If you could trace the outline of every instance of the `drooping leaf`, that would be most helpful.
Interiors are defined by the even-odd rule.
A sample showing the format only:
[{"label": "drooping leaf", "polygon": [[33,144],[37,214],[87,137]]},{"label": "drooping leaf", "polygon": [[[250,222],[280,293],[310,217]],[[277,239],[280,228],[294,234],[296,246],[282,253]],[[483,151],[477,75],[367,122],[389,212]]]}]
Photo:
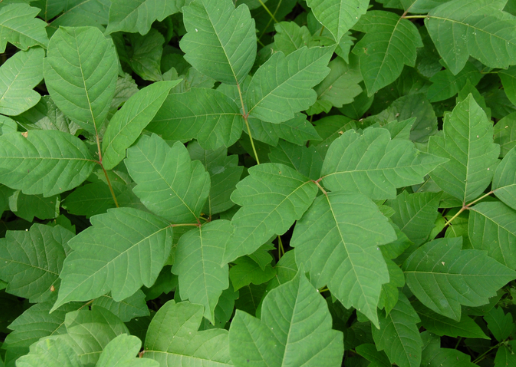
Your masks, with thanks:
[{"label": "drooping leaf", "polygon": [[[333,47],[302,48],[286,56],[281,52],[274,53],[255,73],[246,91],[245,100],[249,115],[264,121],[274,123],[280,123],[293,118],[295,113],[307,109],[316,101],[317,95],[312,88],[323,80],[331,70],[326,67],[333,52]],[[296,92],[295,96],[291,93],[294,88]]]},{"label": "drooping leaf", "polygon": [[442,189],[465,203],[478,197],[491,182],[497,162],[500,149],[498,145],[493,143],[493,129],[484,112],[477,103],[471,94],[464,101],[457,104],[452,113],[445,115],[443,130],[445,136],[435,136],[430,138],[429,147],[429,153],[439,156],[450,160],[430,172],[430,176]]},{"label": "drooping leaf", "polygon": [[128,158],[124,161],[131,176],[138,185],[132,190],[141,200],[144,205],[150,210],[166,219],[176,223],[195,223],[199,217],[209,193],[210,185],[209,175],[204,169],[201,163],[197,161],[192,162],[184,145],[178,142],[171,148],[167,145],[165,141],[153,134],[152,136],[142,136],[137,144],[128,150]]},{"label": "drooping leaf", "polygon": [[488,298],[494,296],[499,288],[516,277],[516,272],[502,265],[495,260],[487,256],[486,252],[477,250],[461,250],[462,244],[462,237],[433,240],[422,246],[412,253],[402,266],[405,273],[407,284],[416,297],[427,307],[437,313],[458,321],[461,319],[461,305],[476,307],[488,303]]},{"label": "drooping leaf", "polygon": [[0,68],[0,113],[13,116],[18,115],[36,105],[41,98],[40,94],[32,89],[43,79],[43,60],[45,53],[43,49],[39,48],[34,48],[27,51],[20,51],[6,61]]},{"label": "drooping leaf", "polygon": [[244,121],[239,108],[230,98],[217,90],[200,88],[193,88],[187,93],[173,93],[168,96],[163,105],[147,128],[150,131],[160,135],[163,139],[184,141],[196,138],[202,147],[209,150],[217,149],[222,146],[227,147],[231,146],[240,138]]},{"label": "drooping leaf", "polygon": [[483,202],[472,207],[469,214],[468,227],[468,233],[472,248],[480,250],[487,250],[488,255],[511,269],[516,269],[516,212],[512,209],[500,202]]},{"label": "drooping leaf", "polygon": [[233,217],[231,222],[234,228],[234,234],[227,246],[223,262],[230,262],[241,256],[253,253],[273,235],[285,233],[292,225],[294,221],[299,219],[312,203],[317,193],[317,186],[308,179],[291,168],[281,164],[262,164],[249,169],[249,175],[237,184],[237,190],[233,192],[231,198],[234,202],[242,207]]},{"label": "drooping leaf", "polygon": [[392,140],[388,130],[380,128],[372,128],[364,131],[362,136],[353,130],[347,131],[338,139],[333,142],[328,151],[321,172],[324,186],[333,191],[350,192],[360,192],[376,200],[387,199],[393,199],[396,193],[395,188],[423,182],[424,176],[446,161],[444,159],[436,156],[418,151],[410,141],[397,139]]},{"label": "drooping leaf", "polygon": [[68,245],[74,250],[66,259],[60,276],[62,280],[57,301],[52,310],[65,303],[75,300],[84,301],[99,297],[110,291],[114,300],[118,302],[132,295],[143,285],[150,287],[155,281],[169,254],[172,243],[172,229],[166,221],[151,214],[130,208],[119,208],[110,210],[105,214],[98,215],[89,219],[93,225],[69,241]]},{"label": "drooping leaf", "polygon": [[178,242],[175,261],[172,271],[178,275],[181,299],[188,300],[193,303],[204,305],[204,317],[214,323],[215,319],[214,311],[223,290],[229,288],[228,265],[223,263],[223,257],[228,242],[231,238],[232,231],[231,222],[223,220],[217,220],[190,231],[183,235]]},{"label": "drooping leaf", "polygon": [[46,23],[36,17],[39,12],[38,8],[31,7],[27,4],[11,4],[0,8],[0,53],[4,53],[6,49],[7,41],[22,50],[26,50],[30,47],[38,45],[44,47],[48,45],[48,38],[45,29]]},{"label": "drooping leaf", "polygon": [[311,282],[318,288],[327,285],[331,292],[347,308],[352,306],[368,317],[378,327],[378,319],[376,309],[379,300],[382,284],[389,282],[387,267],[379,246],[396,240],[395,232],[373,202],[363,195],[357,193],[351,194],[337,192],[318,197],[310,209],[296,225],[291,243],[295,248],[296,262],[298,266],[303,265],[310,274]]},{"label": "drooping leaf", "polygon": [[331,32],[336,42],[338,43],[342,37],[357,21],[362,15],[366,13],[369,4],[369,0],[354,0],[350,1],[344,0],[308,0],[307,5],[312,9],[313,13],[317,20]]},{"label": "drooping leaf", "polygon": [[417,54],[416,48],[424,46],[416,26],[409,21],[400,17],[394,13],[375,10],[369,12],[360,18],[354,29],[367,34],[355,45],[352,52],[360,57],[360,68],[369,96],[391,83],[399,77],[403,69],[404,65],[415,66]]},{"label": "drooping leaf", "polygon": [[145,301],[146,295],[140,290],[139,290],[131,296],[119,302],[114,301],[112,297],[108,295],[104,295],[94,300],[91,307],[99,306],[97,307],[102,307],[108,310],[118,317],[122,322],[127,322],[136,317],[150,316],[149,310]]},{"label": "drooping leaf", "polygon": [[423,343],[417,325],[420,320],[416,312],[404,294],[400,292],[398,302],[387,316],[381,311],[379,318],[380,329],[372,328],[372,334],[378,350],[384,350],[391,362],[396,364],[401,367],[419,367],[421,363],[421,358],[422,354],[421,350]]},{"label": "drooping leaf", "polygon": [[93,133],[99,131],[108,113],[111,102],[115,92],[118,69],[117,55],[112,41],[107,39],[98,29],[90,27],[61,27],[54,35],[49,43],[44,72],[46,85],[53,100],[60,109],[83,128]]},{"label": "drooping leaf", "polygon": [[36,130],[19,134],[0,135],[0,183],[15,189],[21,190],[26,194],[42,194],[46,196],[51,196],[71,189],[81,184],[92,172],[96,164],[92,158],[85,144],[78,138],[63,132],[52,130]]},{"label": "drooping leaf", "polygon": [[169,301],[159,309],[148,328],[145,344],[145,351],[144,358],[150,358],[158,361],[162,365],[184,367],[196,365],[215,366],[221,367],[228,366],[233,366],[229,353],[228,331],[223,329],[213,329],[202,331],[198,331],[204,311],[201,305],[192,304],[188,302],[175,303],[174,301]]},{"label": "drooping leaf", "polygon": [[136,336],[121,334],[112,340],[107,344],[102,352],[96,365],[96,367],[159,367],[160,365],[157,361],[139,358],[137,356],[140,350],[142,342]]},{"label": "drooping leaf", "polygon": [[507,205],[516,210],[516,148],[512,148],[505,156],[496,169],[493,179],[492,186],[492,190],[497,197]]},{"label": "drooping leaf", "polygon": [[250,15],[249,9],[244,5],[240,5],[235,9],[232,0],[219,0],[215,2],[208,0],[196,0],[183,9],[184,22],[187,33],[181,40],[180,47],[185,53],[185,59],[199,71],[221,82],[229,84],[241,84],[248,74],[255,60],[256,54],[256,43],[255,24]]},{"label": "drooping leaf", "polygon": [[154,21],[162,21],[168,16],[180,11],[181,7],[185,5],[185,0],[171,1],[149,0],[112,0],[109,12],[109,22],[106,31],[107,34],[118,32],[127,32],[134,33],[139,32],[142,36],[148,33]]},{"label": "drooping leaf", "polygon": [[331,329],[332,325],[331,317],[324,300],[305,277],[301,270],[294,279],[272,290],[266,297],[262,306],[261,321],[242,311],[237,311],[230,328],[229,341],[231,357],[235,365],[246,365],[251,359],[254,366],[341,366],[343,352],[342,333]]},{"label": "drooping leaf", "polygon": [[105,169],[112,169],[125,158],[125,152],[128,147],[132,145],[140,135],[142,131],[154,117],[167,97],[171,88],[178,84],[179,80],[174,81],[154,83],[144,88],[130,98],[112,118],[104,135],[102,145],[103,156],[102,161]]}]

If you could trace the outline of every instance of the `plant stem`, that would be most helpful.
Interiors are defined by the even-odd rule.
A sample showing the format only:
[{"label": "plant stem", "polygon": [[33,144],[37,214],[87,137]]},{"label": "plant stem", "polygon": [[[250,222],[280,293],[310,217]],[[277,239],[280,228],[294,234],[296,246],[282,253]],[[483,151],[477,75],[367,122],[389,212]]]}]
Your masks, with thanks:
[{"label": "plant stem", "polygon": [[285,253],[281,238],[278,234],[277,239],[278,237],[278,253],[280,259]]},{"label": "plant stem", "polygon": [[[262,34],[258,37],[258,41],[260,41],[261,37],[265,34],[265,29],[266,31],[270,24],[273,18],[270,18],[267,24],[264,28]],[[281,6],[282,0],[280,0],[274,12],[274,14],[276,14],[280,6]]]},{"label": "plant stem", "polygon": [[98,150],[99,159],[99,163],[105,175],[108,186],[114,202],[117,209],[118,207],[119,209],[119,205],[115,194],[113,189],[108,175],[107,172],[103,166],[102,160],[102,156],[99,136],[96,127],[94,123],[95,129],[97,146]]},{"label": "plant stem", "polygon": [[259,158],[256,150],[252,136],[252,135],[248,121],[248,113],[246,112],[240,85],[241,84],[237,83],[237,87],[241,103],[242,113],[247,129],[251,144],[255,157],[256,160],[258,165],[260,164]]},{"label": "plant stem", "polygon": [[467,210],[469,210],[471,206],[479,201],[495,192],[493,190],[489,192],[480,197],[466,205],[463,205],[463,206],[451,219],[446,222],[443,228],[447,226],[457,217],[464,211]]},{"label": "plant stem", "polygon": [[479,362],[486,357],[488,353],[492,351],[493,349],[497,348],[505,342],[501,342],[490,348],[485,352],[476,358],[472,363],[475,364]]},{"label": "plant stem", "polygon": [[198,223],[188,223],[186,224],[171,224],[170,227],[175,227],[190,226],[194,226],[198,227],[201,225]]},{"label": "plant stem", "polygon": [[326,27],[322,26],[319,36],[322,36],[322,34],[325,28]]},{"label": "plant stem", "polygon": [[314,182],[323,193],[323,194],[327,196],[327,191],[319,184],[319,180],[315,181],[311,181]]},{"label": "plant stem", "polygon": [[420,19],[429,18],[429,16],[427,15],[414,15],[410,16],[402,16],[402,18],[407,19]]},{"label": "plant stem", "polygon": [[494,190],[493,190],[489,192],[484,195],[473,201],[467,205],[468,208],[472,206],[474,204],[488,196],[492,194],[493,192],[494,194]]},{"label": "plant stem", "polygon": [[263,2],[262,0],[258,0],[261,5],[270,16],[275,23],[279,23],[278,22],[275,17],[268,8]]}]

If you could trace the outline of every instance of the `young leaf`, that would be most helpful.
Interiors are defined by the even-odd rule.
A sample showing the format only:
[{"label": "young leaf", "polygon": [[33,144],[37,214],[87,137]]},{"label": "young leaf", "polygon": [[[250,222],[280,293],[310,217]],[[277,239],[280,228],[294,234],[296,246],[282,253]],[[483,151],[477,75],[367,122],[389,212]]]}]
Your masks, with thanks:
[{"label": "young leaf", "polygon": [[187,34],[181,39],[180,46],[185,53],[185,59],[193,66],[204,74],[224,83],[231,84],[241,84],[253,66],[256,56],[256,41],[255,24],[246,5],[241,5],[235,9],[232,0],[219,0],[215,2],[210,0],[196,0],[183,9],[183,18]]},{"label": "young leaf", "polygon": [[424,305],[437,313],[458,321],[461,319],[461,305],[476,307],[488,303],[488,298],[494,296],[499,288],[516,277],[516,273],[488,256],[484,251],[474,250],[462,250],[462,237],[433,240],[422,246],[412,253],[403,265],[407,283],[410,289],[414,294]]},{"label": "young leaf", "polygon": [[[295,113],[307,109],[316,102],[317,94],[312,88],[323,80],[331,70],[326,66],[334,51],[334,47],[315,48],[302,48],[286,56],[280,52],[274,53],[255,73],[246,91],[245,101],[247,105],[249,115],[264,121],[274,123],[280,123],[293,118]],[[296,94],[292,94],[295,88]]]},{"label": "young leaf", "polygon": [[233,238],[228,244],[224,258],[224,262],[230,262],[241,256],[253,253],[273,235],[285,233],[292,225],[294,221],[299,219],[312,203],[317,193],[317,188],[314,183],[291,168],[281,164],[262,164],[249,168],[249,175],[237,184],[237,190],[233,192],[231,198],[234,202],[242,207],[233,217],[231,222],[234,228]]},{"label": "young leaf", "polygon": [[367,34],[355,45],[352,52],[360,57],[360,68],[369,96],[396,80],[401,74],[404,65],[415,66],[417,54],[416,48],[424,46],[418,31],[414,24],[394,13],[376,10],[367,12],[367,14],[361,17],[354,29]]},{"label": "young leaf", "polygon": [[331,32],[336,42],[339,43],[342,37],[357,21],[362,15],[366,13],[369,2],[368,0],[308,0],[307,4],[312,10],[315,17],[319,22]]},{"label": "young leaf", "polygon": [[36,105],[42,96],[37,92],[33,91],[33,88],[40,83],[43,78],[43,60],[45,53],[43,49],[39,48],[34,48],[27,51],[18,52],[12,57],[7,60],[0,68],[0,113],[7,115],[18,115]]},{"label": "young leaf", "polygon": [[347,131],[338,139],[333,142],[328,151],[321,172],[324,186],[333,191],[350,192],[360,192],[376,200],[389,199],[394,199],[396,194],[396,188],[415,184],[423,182],[424,176],[447,160],[440,157],[418,151],[410,141],[397,139],[392,140],[388,130],[380,128],[371,128],[364,131],[362,136],[353,130]]},{"label": "young leaf", "polygon": [[69,117],[85,129],[94,134],[99,131],[108,113],[111,102],[115,92],[118,69],[117,55],[112,41],[107,39],[98,29],[90,27],[61,27],[54,35],[49,43],[44,73],[46,85],[51,96],[57,106]]},{"label": "young leaf", "polygon": [[223,290],[229,288],[228,271],[228,265],[222,263],[225,250],[233,229],[230,222],[225,220],[218,220],[203,225],[197,229],[191,230],[182,236],[177,245],[175,262],[172,269],[173,273],[178,275],[181,299],[188,300],[193,303],[204,305],[204,316],[214,324],[215,320],[214,311]]},{"label": "young leaf", "polygon": [[118,32],[127,32],[134,33],[139,32],[142,36],[148,33],[154,21],[162,21],[168,16],[180,11],[182,6],[185,4],[185,0],[168,1],[152,0],[112,0],[109,12],[109,22],[106,31],[107,34]]},{"label": "young leaf", "polygon": [[478,204],[471,208],[468,223],[468,233],[472,248],[480,250],[487,250],[488,255],[511,269],[516,269],[516,212],[512,209],[500,202],[484,202]]},{"label": "young leaf", "polygon": [[506,68],[513,63],[516,53],[516,42],[513,37],[516,27],[516,20],[512,17],[506,17],[507,13],[502,12],[503,2],[494,2],[490,0],[481,0],[473,2],[466,0],[454,0],[445,3],[433,9],[425,20],[425,24],[432,39],[439,53],[453,74],[457,74],[465,65],[470,55],[480,61],[485,65],[492,68]]},{"label": "young leaf", "polygon": [[0,135],[0,183],[15,189],[21,190],[26,194],[43,194],[43,196],[51,196],[74,188],[82,183],[92,172],[96,164],[92,158],[86,146],[79,138],[63,132],[52,130],[36,130],[19,134]]},{"label": "young leaf", "polygon": [[213,150],[223,146],[228,147],[234,144],[241,136],[244,121],[239,107],[228,97],[217,90],[200,88],[193,88],[187,93],[173,93],[168,96],[163,105],[147,128],[147,130],[155,133],[168,140],[179,140],[183,141],[196,138],[201,146],[208,150]]},{"label": "young leaf", "polygon": [[505,156],[496,169],[493,179],[492,186],[492,190],[497,197],[507,205],[516,210],[516,148],[512,148]]},{"label": "young leaf", "polygon": [[138,185],[132,190],[141,200],[143,204],[153,212],[174,223],[195,223],[199,218],[209,193],[210,187],[210,178],[200,162],[192,161],[184,145],[178,142],[171,148],[167,145],[165,141],[153,134],[152,136],[142,136],[137,144],[129,149],[125,163],[131,176]]},{"label": "young leaf", "polygon": [[419,367],[421,363],[421,358],[422,354],[421,350],[423,343],[417,325],[420,320],[416,312],[404,294],[400,292],[398,301],[395,306],[387,316],[381,311],[379,318],[380,329],[372,328],[372,334],[378,350],[384,350],[391,362],[396,364],[401,367]]},{"label": "young leaf", "polygon": [[274,289],[267,295],[262,306],[261,321],[238,309],[231,325],[229,335],[229,341],[231,358],[236,365],[247,365],[251,359],[254,366],[341,366],[343,351],[342,333],[331,329],[332,325],[331,316],[324,300],[306,278],[303,271],[299,271],[293,280]]},{"label": "young leaf", "polygon": [[48,38],[45,30],[46,24],[40,19],[35,18],[39,12],[38,8],[31,7],[27,4],[11,4],[5,6],[0,9],[0,34],[2,35],[0,41],[0,53],[4,53],[6,49],[7,41],[22,50],[26,50],[30,47],[38,45],[44,47],[48,45]]},{"label": "young leaf", "polygon": [[160,365],[157,361],[139,358],[137,356],[140,350],[142,342],[136,336],[122,334],[110,341],[105,347],[95,367],[159,367]]},{"label": "young leaf", "polygon": [[103,138],[102,147],[103,154],[102,161],[105,169],[112,169],[125,158],[125,152],[128,147],[132,145],[140,135],[142,131],[154,117],[167,97],[171,89],[180,82],[180,80],[154,83],[144,88],[130,98],[112,118],[107,128]]},{"label": "young leaf", "polygon": [[435,136],[430,138],[428,151],[435,155],[449,159],[449,161],[438,167],[430,173],[430,177],[446,192],[452,195],[465,203],[478,197],[490,183],[497,163],[500,150],[499,146],[493,143],[493,129],[484,112],[471,95],[462,102],[458,103],[450,114],[445,115],[443,130],[445,136]]},{"label": "young leaf", "polygon": [[318,289],[326,284],[334,296],[347,308],[353,306],[378,326],[378,319],[376,309],[379,300],[382,284],[389,282],[389,274],[379,246],[397,240],[394,230],[373,202],[363,195],[357,193],[349,194],[338,192],[318,197],[310,209],[296,225],[290,246],[295,247],[296,263],[304,266],[310,273],[311,281]]},{"label": "young leaf", "polygon": [[144,358],[150,358],[158,361],[161,365],[183,367],[201,365],[222,367],[227,366],[233,366],[229,353],[228,331],[223,329],[212,329],[204,331],[198,331],[203,315],[203,306],[186,302],[176,303],[172,300],[163,305],[156,314],[149,326],[145,340],[145,351]]},{"label": "young leaf", "polygon": [[99,297],[111,291],[113,299],[118,302],[132,295],[143,285],[149,287],[153,284],[166,261],[172,245],[172,229],[167,222],[151,214],[130,208],[119,208],[110,210],[105,214],[94,216],[90,220],[93,225],[67,243],[74,250],[66,259],[60,276],[62,281],[57,300],[52,310],[57,309],[60,305],[75,300],[84,301]]},{"label": "young leaf", "polygon": [[6,291],[17,296],[27,298],[33,303],[44,301],[52,294],[51,287],[57,288],[59,275],[68,249],[67,242],[73,237],[73,233],[60,226],[52,227],[39,224],[34,224],[29,231],[7,231],[5,239],[0,240],[0,278],[8,283]]}]

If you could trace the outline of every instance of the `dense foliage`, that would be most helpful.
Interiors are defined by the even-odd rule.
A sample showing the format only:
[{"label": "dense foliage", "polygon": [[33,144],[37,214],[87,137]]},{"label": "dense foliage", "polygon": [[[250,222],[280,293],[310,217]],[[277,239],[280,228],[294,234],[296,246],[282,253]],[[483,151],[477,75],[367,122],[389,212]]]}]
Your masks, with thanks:
[{"label": "dense foliage", "polygon": [[516,0],[1,0],[0,5],[0,259],[0,331],[3,336],[0,365],[24,367],[133,366],[280,366],[419,367],[516,366],[516,167]]}]

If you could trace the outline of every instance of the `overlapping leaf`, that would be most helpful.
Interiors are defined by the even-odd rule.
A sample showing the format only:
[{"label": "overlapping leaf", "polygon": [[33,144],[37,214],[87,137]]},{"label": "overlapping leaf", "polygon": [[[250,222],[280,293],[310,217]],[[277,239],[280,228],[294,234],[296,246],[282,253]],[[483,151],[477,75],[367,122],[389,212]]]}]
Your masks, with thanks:
[{"label": "overlapping leaf", "polygon": [[203,148],[212,150],[222,146],[227,147],[231,146],[240,138],[244,121],[239,107],[228,97],[217,90],[209,89],[193,88],[189,92],[178,94],[174,93],[169,95],[163,105],[147,128],[147,130],[154,132],[167,140],[189,140],[195,137]]},{"label": "overlapping leaf", "polygon": [[179,278],[179,288],[182,299],[204,306],[204,316],[213,323],[215,322],[214,311],[223,290],[229,288],[228,265],[223,263],[223,258],[228,241],[231,239],[232,229],[230,221],[218,220],[204,225],[183,235],[180,239],[177,246],[174,266],[172,270]]},{"label": "overlapping leaf", "polygon": [[261,314],[261,321],[246,313],[238,310],[232,322],[229,334],[229,340],[231,357],[235,365],[246,365],[250,359],[257,366],[340,366],[342,362],[343,346],[341,332],[331,330],[332,324],[331,317],[324,300],[305,277],[301,270],[293,280],[281,285],[270,292],[263,302]]},{"label": "overlapping leaf", "polygon": [[112,118],[104,135],[102,144],[103,156],[103,164],[105,169],[112,169],[125,158],[125,152],[128,147],[133,144],[140,135],[142,131],[154,117],[167,97],[171,88],[178,84],[181,80],[154,83],[143,89],[131,97]]},{"label": "overlapping leaf", "polygon": [[128,158],[124,161],[131,176],[137,184],[133,191],[141,200],[144,205],[150,210],[166,219],[176,223],[194,223],[199,218],[209,193],[210,187],[210,177],[200,162],[196,161],[192,162],[184,145],[178,142],[171,149],[164,140],[153,134],[152,136],[142,136],[137,144],[128,150]]},{"label": "overlapping leaf", "polygon": [[92,172],[96,164],[93,160],[85,144],[78,138],[63,132],[52,130],[34,130],[20,134],[11,134],[0,136],[0,183],[12,188],[21,190],[26,194],[42,194],[47,197],[72,189],[82,183]]},{"label": "overlapping leaf", "polygon": [[109,12],[109,22],[105,33],[124,32],[130,32],[132,33],[139,32],[142,36],[148,33],[154,21],[162,21],[168,16],[180,11],[181,7],[185,5],[185,0],[173,1],[149,0],[112,0]]},{"label": "overlapping leaf", "polygon": [[278,123],[292,119],[295,113],[308,109],[316,100],[317,94],[312,88],[323,80],[330,71],[327,65],[333,53],[334,47],[316,47],[312,48],[302,48],[286,56],[281,52],[274,53],[255,73],[246,91],[245,100],[249,115],[267,122]]},{"label": "overlapping leaf", "polygon": [[362,194],[330,193],[316,199],[311,208],[296,225],[290,246],[295,247],[296,263],[305,267],[310,273],[311,282],[318,288],[327,285],[331,292],[347,308],[352,306],[368,317],[378,327],[378,319],[376,310],[382,286],[390,280],[386,264],[379,247],[397,239],[394,230],[372,201]]},{"label": "overlapping leaf", "polygon": [[85,129],[93,133],[99,130],[107,116],[111,102],[115,92],[118,69],[117,55],[112,41],[107,39],[98,29],[91,27],[64,27],[56,31],[49,44],[47,57],[45,61],[45,82],[49,92],[56,105],[69,117]]},{"label": "overlapping leaf", "polygon": [[453,74],[460,72],[466,63],[470,55],[489,67],[496,68],[506,68],[513,63],[516,56],[516,41],[513,36],[516,29],[516,20],[502,11],[505,3],[488,0],[481,0],[473,2],[466,0],[455,0],[445,3],[433,9],[425,20],[426,27],[439,53]]},{"label": "overlapping leaf", "polygon": [[437,313],[458,321],[461,319],[461,305],[476,307],[488,303],[488,299],[496,294],[497,290],[516,277],[516,273],[488,256],[485,251],[473,250],[462,250],[462,237],[434,240],[422,246],[412,253],[402,266],[405,273],[407,284],[415,296],[427,307]]},{"label": "overlapping leaf", "polygon": [[118,317],[122,322],[127,322],[136,317],[140,317],[149,316],[150,314],[146,301],[146,295],[140,290],[139,290],[131,296],[119,302],[114,301],[112,297],[107,294],[95,299],[92,304],[94,308],[96,306],[102,307],[108,310]]},{"label": "overlapping leaf", "polygon": [[241,256],[253,253],[272,236],[276,234],[282,234],[290,228],[295,220],[299,219],[312,203],[317,193],[317,186],[307,178],[300,174],[290,167],[280,164],[262,164],[249,169],[250,175],[237,184],[237,190],[233,192],[231,198],[234,202],[242,207],[233,217],[231,222],[234,228],[234,234],[226,249],[223,262],[229,262]]},{"label": "overlapping leaf", "polygon": [[360,56],[360,67],[369,97],[377,91],[391,83],[399,77],[403,69],[404,65],[415,66],[417,54],[416,48],[424,46],[416,26],[406,19],[401,18],[395,13],[374,10],[366,13],[353,28],[367,34],[353,47],[353,53]]},{"label": "overlapping leaf", "polygon": [[507,205],[516,210],[516,148],[512,148],[505,156],[497,168],[494,175],[492,185],[492,190],[497,197]]},{"label": "overlapping leaf", "polygon": [[145,351],[144,358],[150,358],[158,361],[162,365],[182,367],[188,367],[194,365],[201,365],[222,367],[227,366],[233,366],[229,352],[228,330],[218,328],[202,331],[198,331],[204,311],[201,305],[192,304],[188,302],[175,303],[174,301],[169,301],[159,309],[149,326],[145,340]]},{"label": "overlapping leaf", "polygon": [[81,365],[80,361],[73,348],[67,344],[63,339],[51,339],[50,340],[40,341],[32,346],[30,354],[23,356],[16,362],[16,366],[23,367],[34,367],[44,365],[50,367],[80,367]]},{"label": "overlapping leaf", "polygon": [[[52,34],[61,27],[73,27],[92,26],[104,30],[104,27],[108,22],[109,9],[111,5],[111,0],[70,0],[61,5],[63,12],[53,19],[47,28],[48,32]],[[54,2],[50,0],[52,4]]]},{"label": "overlapping leaf", "polygon": [[26,4],[10,4],[0,9],[0,53],[5,53],[7,41],[20,49],[26,50],[30,47],[38,45],[44,47],[48,45],[48,37],[45,29],[46,25],[41,19],[34,18],[40,13],[38,8],[31,7]]},{"label": "overlapping leaf", "polygon": [[493,126],[487,119],[485,113],[477,103],[471,94],[464,101],[457,104],[452,113],[446,115],[444,121],[444,136],[435,136],[430,138],[429,147],[429,152],[438,156],[449,159],[430,173],[431,178],[446,192],[464,202],[470,201],[478,197],[489,184],[493,176],[498,159],[500,149],[498,145],[493,143]]},{"label": "overlapping leaf", "polygon": [[181,39],[180,46],[185,53],[185,59],[193,66],[204,74],[227,84],[240,84],[245,79],[254,63],[256,55],[256,41],[255,24],[250,15],[249,9],[244,4],[235,9],[232,0],[219,0],[215,2],[210,0],[196,0],[183,9],[183,18],[187,34]]},{"label": "overlapping leaf", "polygon": [[43,60],[45,53],[43,49],[39,48],[34,48],[27,51],[18,52],[4,63],[0,68],[0,113],[7,115],[18,115],[36,105],[41,97],[39,93],[32,90],[43,78]]},{"label": "overlapping leaf", "polygon": [[161,62],[163,51],[163,46],[165,43],[165,38],[160,32],[155,29],[151,29],[144,37],[139,34],[133,34],[127,35],[132,47],[127,50],[128,58],[128,63],[135,73],[139,75],[142,79],[155,82],[164,80],[164,77],[161,72]]},{"label": "overlapping leaf", "polygon": [[338,139],[333,142],[328,151],[322,168],[323,184],[332,191],[355,192],[360,192],[376,200],[394,198],[396,194],[396,188],[423,182],[424,176],[446,160],[442,158],[418,151],[410,141],[399,139],[392,140],[388,130],[380,128],[366,129],[362,136],[353,130],[347,131]]},{"label": "overlapping leaf", "polygon": [[62,280],[57,301],[53,309],[73,300],[86,301],[103,295],[110,291],[114,300],[119,301],[132,295],[143,285],[149,287],[153,284],[166,261],[171,248],[172,240],[172,229],[167,222],[151,214],[130,208],[119,208],[110,210],[105,214],[97,215],[90,219],[92,226],[69,241],[68,245],[74,250],[66,259],[60,276]]},{"label": "overlapping leaf", "polygon": [[161,365],[156,361],[140,358],[136,355],[140,352],[142,341],[135,336],[122,334],[112,340],[107,344],[102,352],[96,365],[96,367],[110,367],[114,366],[119,367],[158,367]]}]

